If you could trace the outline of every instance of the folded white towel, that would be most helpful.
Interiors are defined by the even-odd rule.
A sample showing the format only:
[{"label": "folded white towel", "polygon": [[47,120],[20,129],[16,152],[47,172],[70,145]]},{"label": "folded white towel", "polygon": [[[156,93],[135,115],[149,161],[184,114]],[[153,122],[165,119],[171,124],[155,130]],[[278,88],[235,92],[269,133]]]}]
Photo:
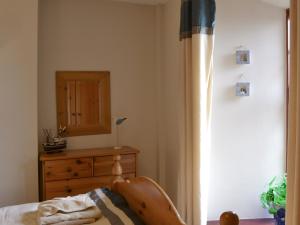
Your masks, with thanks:
[{"label": "folded white towel", "polygon": [[41,217],[54,215],[55,214],[59,212],[67,213],[85,210],[91,207],[95,207],[95,205],[94,201],[90,199],[90,197],[86,194],[81,194],[83,195],[78,195],[73,197],[59,198],[55,198],[51,200],[46,201],[39,204],[38,209],[39,214]]},{"label": "folded white towel", "polygon": [[67,221],[53,224],[50,225],[81,225],[94,223],[97,220],[95,219],[78,219],[80,220]]},{"label": "folded white towel", "polygon": [[[62,198],[58,198],[40,203],[38,207],[38,223],[41,225],[57,224],[59,225],[76,224],[74,225],[81,224],[87,224],[93,222],[101,217],[101,213],[94,203],[87,194],[83,195],[80,195],[72,197]],[[92,222],[86,221],[81,221],[84,219],[96,219]]]},{"label": "folded white towel", "polygon": [[56,213],[55,215],[43,217],[39,217],[39,221],[38,221],[40,225],[46,225],[53,224],[70,221],[74,221],[84,219],[88,219],[93,218],[97,220],[98,219],[101,217],[101,213],[99,209],[96,207],[92,207],[86,210],[70,213]]}]

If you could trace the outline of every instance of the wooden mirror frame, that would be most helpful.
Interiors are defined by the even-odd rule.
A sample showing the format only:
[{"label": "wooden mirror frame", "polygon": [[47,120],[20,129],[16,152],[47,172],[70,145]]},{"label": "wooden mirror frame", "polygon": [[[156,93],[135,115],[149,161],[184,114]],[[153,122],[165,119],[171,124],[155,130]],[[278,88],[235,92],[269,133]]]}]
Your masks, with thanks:
[{"label": "wooden mirror frame", "polygon": [[[57,128],[62,127],[67,127],[66,136],[77,136],[101,134],[107,134],[111,133],[111,115],[110,92],[110,72],[106,71],[56,71],[56,93],[57,115]],[[81,118],[90,118],[82,111],[89,111],[89,115],[97,115],[96,117],[89,120],[96,120],[87,124],[82,123],[83,119]],[[93,113],[91,109],[86,108],[86,104],[91,104],[95,102],[95,107],[98,107],[98,112]],[[92,82],[97,82],[96,85],[101,85],[98,90]],[[86,88],[82,88],[84,82],[91,82],[84,87]],[[89,99],[86,101],[93,101],[86,103],[83,99]],[[93,90],[87,85],[93,85]],[[90,100],[89,94],[94,99]],[[97,93],[96,96],[92,94]]]}]

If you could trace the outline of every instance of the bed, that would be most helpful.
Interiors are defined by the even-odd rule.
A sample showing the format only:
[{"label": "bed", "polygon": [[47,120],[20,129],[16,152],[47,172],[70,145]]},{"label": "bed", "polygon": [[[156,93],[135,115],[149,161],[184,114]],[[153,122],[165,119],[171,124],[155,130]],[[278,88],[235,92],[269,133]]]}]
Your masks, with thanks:
[{"label": "bed", "polygon": [[[126,201],[131,210],[147,225],[185,225],[173,204],[167,195],[158,184],[149,178],[145,177],[140,177],[124,180],[122,177],[122,168],[120,163],[121,155],[114,155],[114,164],[112,169],[114,177],[111,188],[112,191],[122,196]],[[37,208],[40,203],[30,203],[21,205],[6,207],[0,209],[0,225],[37,225]],[[92,225],[101,225],[112,224],[103,219],[100,219]]]}]

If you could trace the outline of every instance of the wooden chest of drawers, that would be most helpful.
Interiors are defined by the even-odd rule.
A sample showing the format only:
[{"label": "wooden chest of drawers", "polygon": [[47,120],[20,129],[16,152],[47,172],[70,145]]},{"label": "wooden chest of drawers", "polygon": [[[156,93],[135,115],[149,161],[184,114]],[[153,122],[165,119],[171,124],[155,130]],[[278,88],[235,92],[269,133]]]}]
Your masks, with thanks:
[{"label": "wooden chest of drawers", "polygon": [[85,193],[99,187],[110,187],[113,178],[112,176],[113,156],[121,154],[121,163],[123,170],[123,177],[126,178],[135,177],[137,172],[136,167],[138,150],[128,147],[123,147],[122,149],[118,150],[111,148],[88,149],[74,150],[68,150],[64,152],[55,154],[49,154],[41,153],[39,158],[40,162],[40,200],[47,200],[56,197],[62,197],[75,195]]}]

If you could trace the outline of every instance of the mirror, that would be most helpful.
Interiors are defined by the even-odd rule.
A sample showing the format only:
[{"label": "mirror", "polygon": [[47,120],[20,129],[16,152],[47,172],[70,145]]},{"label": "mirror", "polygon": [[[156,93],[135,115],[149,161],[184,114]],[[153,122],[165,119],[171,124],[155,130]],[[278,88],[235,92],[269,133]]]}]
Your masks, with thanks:
[{"label": "mirror", "polygon": [[111,120],[110,97],[110,72],[106,71],[93,72],[65,71],[58,71],[56,74],[56,90],[57,112],[57,127],[66,127],[66,136],[78,136],[100,134],[106,134],[111,133]]}]

